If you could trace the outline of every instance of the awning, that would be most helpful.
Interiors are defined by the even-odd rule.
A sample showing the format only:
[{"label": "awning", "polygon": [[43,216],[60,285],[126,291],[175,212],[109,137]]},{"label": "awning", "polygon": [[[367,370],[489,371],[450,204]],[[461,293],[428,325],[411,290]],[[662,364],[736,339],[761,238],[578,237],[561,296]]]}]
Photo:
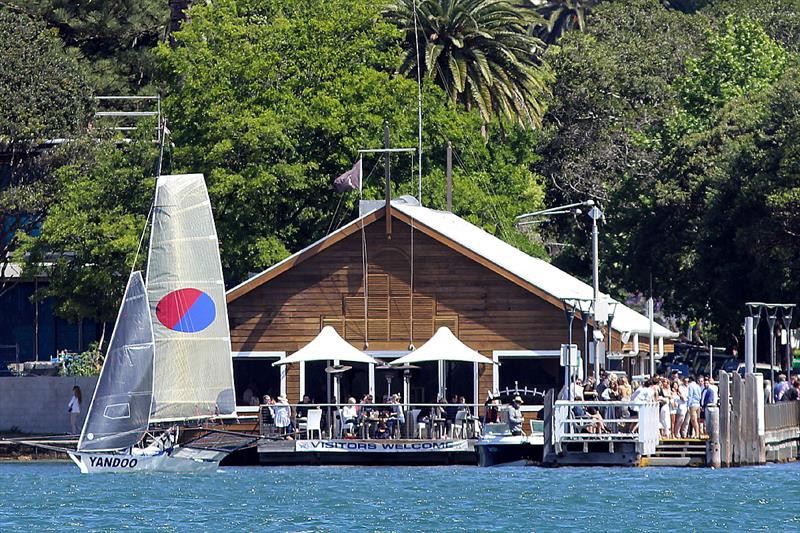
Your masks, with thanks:
[{"label": "awning", "polygon": [[465,345],[446,327],[440,327],[436,333],[424,344],[418,349],[406,355],[391,362],[391,366],[434,361],[455,361],[488,364],[495,364],[492,360]]},{"label": "awning", "polygon": [[377,360],[357,349],[340,337],[334,328],[327,325],[312,341],[290,356],[273,363],[273,366],[283,365],[307,361],[327,361],[331,360],[366,363],[379,364]]}]

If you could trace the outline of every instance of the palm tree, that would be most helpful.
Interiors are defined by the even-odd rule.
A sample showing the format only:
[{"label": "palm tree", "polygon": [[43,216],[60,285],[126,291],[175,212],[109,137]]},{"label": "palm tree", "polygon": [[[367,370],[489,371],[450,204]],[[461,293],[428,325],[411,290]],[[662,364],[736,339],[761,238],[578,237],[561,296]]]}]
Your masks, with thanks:
[{"label": "palm tree", "polygon": [[385,16],[404,32],[406,53],[401,68],[402,73],[417,76],[417,45],[419,49],[421,75],[435,80],[453,100],[470,108],[477,107],[484,121],[489,122],[493,116],[500,115],[518,122],[523,126],[540,125],[544,109],[543,98],[547,90],[548,70],[536,57],[543,47],[541,40],[528,34],[528,27],[539,19],[534,9],[508,0],[391,0],[385,11]]}]

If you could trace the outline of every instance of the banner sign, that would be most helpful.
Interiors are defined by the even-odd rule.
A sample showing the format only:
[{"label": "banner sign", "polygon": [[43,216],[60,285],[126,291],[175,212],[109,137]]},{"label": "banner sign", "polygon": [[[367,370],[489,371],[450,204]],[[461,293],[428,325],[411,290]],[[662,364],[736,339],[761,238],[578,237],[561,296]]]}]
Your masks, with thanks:
[{"label": "banner sign", "polygon": [[297,440],[295,444],[295,451],[300,452],[356,452],[379,453],[406,453],[435,452],[469,451],[468,440],[432,441],[421,441],[417,442],[409,441],[398,442],[389,440],[385,441],[325,440]]}]

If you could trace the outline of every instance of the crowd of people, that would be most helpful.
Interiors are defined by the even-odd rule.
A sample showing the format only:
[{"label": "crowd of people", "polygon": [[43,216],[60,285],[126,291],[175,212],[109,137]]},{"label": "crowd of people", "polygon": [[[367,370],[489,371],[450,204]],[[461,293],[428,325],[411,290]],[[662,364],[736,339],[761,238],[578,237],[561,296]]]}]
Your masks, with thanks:
[{"label": "crowd of people", "polygon": [[719,395],[717,386],[709,376],[683,376],[677,371],[673,371],[670,376],[655,376],[641,381],[631,380],[623,373],[601,372],[599,381],[590,375],[585,382],[578,377],[572,381],[568,395],[565,387],[558,398],[580,401],[598,401],[629,402],[631,406],[587,407],[577,406],[573,408],[574,415],[588,419],[583,429],[590,433],[627,432],[636,430],[636,423],[626,419],[637,419],[638,409],[635,404],[656,402],[659,406],[659,419],[661,438],[699,438],[705,436],[705,420],[708,407],[717,405]]},{"label": "crowd of people", "polygon": [[779,374],[772,390],[772,398],[774,402],[789,401],[796,401],[800,400],[800,376],[795,375],[790,382],[787,380],[787,376],[784,374]]}]

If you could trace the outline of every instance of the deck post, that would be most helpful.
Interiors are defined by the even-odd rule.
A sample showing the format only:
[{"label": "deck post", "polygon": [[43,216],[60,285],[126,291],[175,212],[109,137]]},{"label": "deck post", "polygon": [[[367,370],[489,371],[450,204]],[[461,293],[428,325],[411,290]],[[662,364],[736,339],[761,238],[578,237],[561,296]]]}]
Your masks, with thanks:
[{"label": "deck post", "polygon": [[709,438],[706,448],[706,461],[707,465],[716,468],[720,468],[721,464],[720,433],[719,410],[717,406],[708,406],[706,414],[706,428]]},{"label": "deck post", "polygon": [[720,371],[718,380],[720,395],[720,406],[719,410],[720,430],[720,449],[722,466],[728,467],[731,466],[732,457],[731,442],[731,413],[730,390],[730,379],[728,373],[724,371]]}]

